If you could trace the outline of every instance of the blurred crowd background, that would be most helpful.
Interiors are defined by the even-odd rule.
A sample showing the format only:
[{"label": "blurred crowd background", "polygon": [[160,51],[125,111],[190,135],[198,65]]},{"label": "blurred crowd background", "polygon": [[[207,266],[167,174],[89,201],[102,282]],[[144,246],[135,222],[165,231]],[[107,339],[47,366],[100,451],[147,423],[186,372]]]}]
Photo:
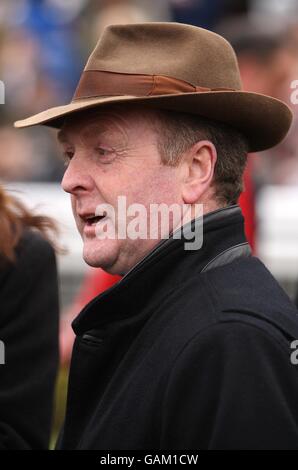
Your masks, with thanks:
[{"label": "blurred crowd background", "polygon": [[[105,26],[109,24],[154,21],[176,21],[203,27],[219,33],[231,42],[237,52],[244,90],[267,94],[286,101],[294,112],[294,122],[291,131],[283,143],[273,149],[250,157],[249,164],[249,181],[251,202],[256,218],[258,234],[255,238],[255,250],[269,265],[273,272],[288,289],[294,299],[298,283],[298,117],[298,105],[290,100],[294,93],[293,82],[298,79],[298,0],[43,0],[0,0],[0,80],[5,84],[5,104],[1,106],[0,121],[0,180],[6,187],[28,189],[34,203],[43,202],[53,195],[52,216],[65,199],[57,190],[63,173],[63,165],[55,137],[55,131],[43,127],[21,130],[13,129],[13,122],[53,106],[67,103],[73,95],[83,67]],[[79,255],[68,264],[64,263],[61,276],[62,305],[68,322],[81,309],[82,298],[86,303],[96,292],[96,287],[86,294],[95,277],[88,271],[80,299],[72,303],[83,279],[85,266]],[[66,245],[71,245],[72,236],[76,229],[71,225],[71,234],[66,240]],[[69,349],[62,359],[67,363],[70,356]],[[61,380],[67,380],[64,374]]]}]

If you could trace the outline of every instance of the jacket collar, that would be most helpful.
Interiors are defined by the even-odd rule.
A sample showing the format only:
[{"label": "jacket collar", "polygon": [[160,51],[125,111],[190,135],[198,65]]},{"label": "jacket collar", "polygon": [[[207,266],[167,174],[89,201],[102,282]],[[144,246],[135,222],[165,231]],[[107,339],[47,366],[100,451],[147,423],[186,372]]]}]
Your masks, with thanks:
[{"label": "jacket collar", "polygon": [[[203,243],[201,248],[197,250],[185,250],[185,242],[190,242],[183,234],[187,236],[187,230],[184,231],[180,239],[174,238],[173,234],[169,239],[161,241],[151,252],[136,265],[115,285],[92,300],[81,312],[72,325],[76,335],[82,335],[88,331],[100,328],[104,328],[114,323],[137,316],[143,315],[157,304],[173,289],[185,281],[189,277],[218,265],[232,261],[235,256],[237,247],[242,248],[241,257],[246,248],[245,256],[249,252],[247,243],[244,233],[244,221],[240,207],[236,205],[210,212],[201,218],[203,225]],[[199,219],[191,221],[189,228],[194,229],[194,225]]]}]

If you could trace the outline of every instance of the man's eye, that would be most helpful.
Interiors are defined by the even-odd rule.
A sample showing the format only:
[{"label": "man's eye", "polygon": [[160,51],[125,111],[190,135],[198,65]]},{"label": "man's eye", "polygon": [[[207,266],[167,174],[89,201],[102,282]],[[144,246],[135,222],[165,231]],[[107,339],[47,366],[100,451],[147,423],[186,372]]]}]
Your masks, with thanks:
[{"label": "man's eye", "polygon": [[97,153],[103,156],[107,156],[111,153],[111,149],[107,149],[102,147],[98,147],[95,149],[97,152]]},{"label": "man's eye", "polygon": [[73,158],[74,152],[72,151],[66,151],[63,153],[63,157],[65,166],[67,166],[68,165],[70,160]]},{"label": "man's eye", "polygon": [[103,159],[103,162],[108,163],[110,163],[113,158],[111,157],[115,154],[114,153],[113,149],[111,149],[100,147],[96,147],[95,150],[97,154],[101,158]]}]

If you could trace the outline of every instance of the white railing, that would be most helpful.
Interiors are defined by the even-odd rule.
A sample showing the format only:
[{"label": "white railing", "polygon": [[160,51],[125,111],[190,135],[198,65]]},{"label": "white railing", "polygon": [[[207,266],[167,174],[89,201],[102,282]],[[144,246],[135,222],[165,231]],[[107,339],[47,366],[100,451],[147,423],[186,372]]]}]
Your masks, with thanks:
[{"label": "white railing", "polygon": [[257,248],[258,254],[265,264],[278,279],[285,281],[298,281],[298,186],[266,186],[258,195],[257,213],[258,219]]}]

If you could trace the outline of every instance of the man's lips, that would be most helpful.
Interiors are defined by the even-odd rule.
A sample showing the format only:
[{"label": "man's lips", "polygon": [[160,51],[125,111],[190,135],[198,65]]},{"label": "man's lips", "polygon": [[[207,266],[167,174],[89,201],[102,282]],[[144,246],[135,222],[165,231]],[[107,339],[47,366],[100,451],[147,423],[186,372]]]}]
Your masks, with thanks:
[{"label": "man's lips", "polygon": [[78,215],[83,223],[87,225],[88,226],[94,225],[107,216],[105,215],[107,214],[101,215],[97,215],[93,212],[87,212],[85,213],[78,213]]}]

